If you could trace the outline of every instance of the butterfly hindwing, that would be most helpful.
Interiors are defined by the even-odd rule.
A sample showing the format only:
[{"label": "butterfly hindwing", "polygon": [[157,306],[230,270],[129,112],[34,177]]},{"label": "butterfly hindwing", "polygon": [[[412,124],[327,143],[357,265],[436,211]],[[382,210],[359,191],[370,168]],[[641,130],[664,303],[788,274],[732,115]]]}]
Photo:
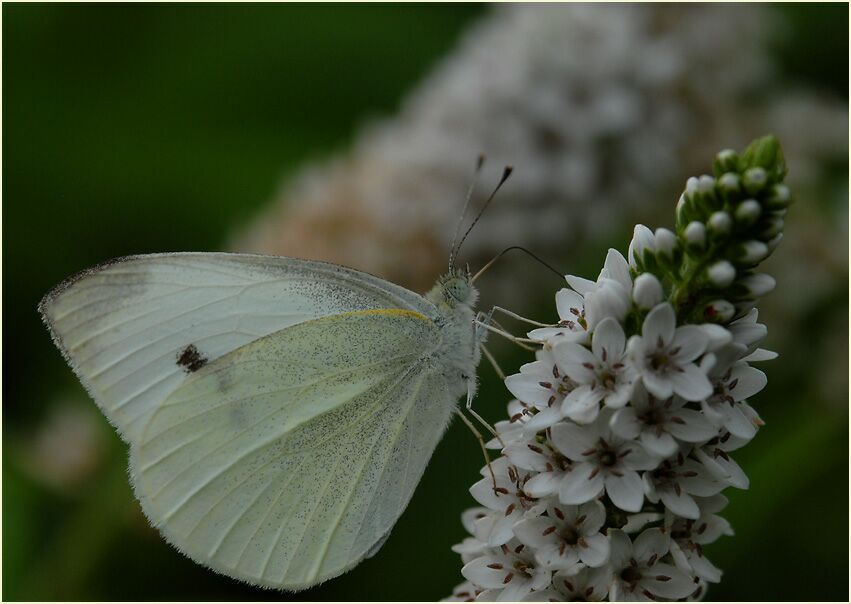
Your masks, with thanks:
[{"label": "butterfly hindwing", "polygon": [[200,368],[159,406],[131,450],[131,467],[135,490],[149,518],[175,546],[192,558],[220,572],[264,586],[300,589],[340,574],[371,553],[386,536],[406,506],[445,427],[454,404],[442,368],[428,355],[439,347],[442,333],[431,319],[414,311],[373,310],[347,313],[296,324],[239,348]]},{"label": "butterfly hindwing", "polygon": [[39,307],[57,345],[101,409],[128,443],[138,438],[151,413],[194,372],[243,345],[294,324],[324,316],[362,309],[391,308],[411,309],[431,316],[430,305],[421,296],[365,273],[330,264],[290,258],[226,253],[173,253],[122,258],[78,274],[51,291]]}]

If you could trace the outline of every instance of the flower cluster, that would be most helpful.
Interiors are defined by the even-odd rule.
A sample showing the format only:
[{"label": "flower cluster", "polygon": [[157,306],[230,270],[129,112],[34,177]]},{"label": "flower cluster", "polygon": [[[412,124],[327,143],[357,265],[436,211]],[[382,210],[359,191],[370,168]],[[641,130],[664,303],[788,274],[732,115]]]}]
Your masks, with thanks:
[{"label": "flower cluster", "polygon": [[766,137],[755,141],[741,154],[724,150],[716,156],[713,175],[689,179],[676,208],[676,231],[637,226],[626,257],[611,249],[596,281],[568,275],[568,287],[555,294],[560,322],[530,332],[528,337],[543,344],[533,360],[505,381],[514,398],[508,405],[509,419],[496,424],[497,437],[488,444],[502,453],[483,473],[469,491],[481,506],[467,511],[461,519],[470,535],[453,549],[462,556],[465,582],[456,589],[451,600],[692,600],[704,596],[706,584],[720,581],[721,571],[706,558],[702,547],[733,530],[718,514],[728,501],[720,492],[727,487],[748,488],[748,478],[730,454],[753,438],[763,421],[746,400],[766,386],[766,376],[750,364],[776,356],[758,347],[768,332],[757,320],[756,301],[774,287],[774,279],[755,270],[779,243],[791,194],[782,182],[786,169],[777,139]]}]

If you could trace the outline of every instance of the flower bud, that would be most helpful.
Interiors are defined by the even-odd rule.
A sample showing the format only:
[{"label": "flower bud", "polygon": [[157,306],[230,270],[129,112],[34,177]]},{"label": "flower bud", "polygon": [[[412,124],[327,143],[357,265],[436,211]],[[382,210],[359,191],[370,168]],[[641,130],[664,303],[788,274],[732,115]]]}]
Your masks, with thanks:
[{"label": "flower bud", "polygon": [[726,323],[734,317],[735,307],[728,300],[719,299],[711,302],[704,308],[704,315],[709,321]]},{"label": "flower bud", "polygon": [[708,175],[701,175],[698,180],[698,184],[697,188],[699,192],[706,195],[714,193],[715,182],[714,178]]},{"label": "flower bud", "polygon": [[[725,328],[714,323],[707,323],[699,325],[709,340],[707,346],[707,352],[713,352],[732,342],[733,338],[732,333]],[[723,320],[716,316],[714,319],[720,321]],[[731,311],[733,307],[730,305]],[[731,312],[730,317],[733,316]],[[722,321],[725,321],[730,319],[726,319]]]},{"label": "flower bud", "polygon": [[770,253],[774,251],[782,239],[784,234],[781,232],[767,242],[767,246]]},{"label": "flower bud", "polygon": [[687,179],[686,184],[685,193],[690,197],[694,196],[698,191],[699,187],[698,186],[699,182],[697,177],[691,177]]},{"label": "flower bud", "polygon": [[655,251],[655,240],[652,231],[646,226],[638,223],[634,228],[634,233],[628,249],[628,260],[629,264],[632,268],[636,268],[636,260],[643,262],[643,255],[646,250]]},{"label": "flower bud", "polygon": [[768,178],[767,173],[763,167],[754,167],[749,169],[744,173],[743,180],[743,184],[745,189],[749,194],[754,195],[763,189],[767,183]]},{"label": "flower bud", "polygon": [[767,200],[767,207],[774,209],[778,209],[787,208],[791,202],[791,191],[785,184],[775,184],[772,188]]},{"label": "flower bud", "polygon": [[668,229],[662,228],[657,228],[655,232],[655,246],[657,255],[663,255],[669,259],[673,259],[674,251],[676,249],[677,243],[676,235]]},{"label": "flower bud", "polygon": [[782,233],[785,223],[784,219],[776,213],[774,213],[766,219],[766,227],[761,234],[763,237],[771,239]]},{"label": "flower bud", "polygon": [[724,149],[716,155],[714,163],[714,169],[717,174],[727,172],[732,172],[737,169],[738,159],[738,155],[733,149]]},{"label": "flower bud", "polygon": [[751,240],[742,244],[740,253],[738,257],[738,261],[745,264],[754,264],[761,261],[768,256],[769,250],[766,244],[757,240]]},{"label": "flower bud", "polygon": [[702,249],[705,245],[706,237],[706,229],[702,222],[696,221],[691,221],[686,227],[683,234],[688,245],[693,247]]},{"label": "flower bud", "polygon": [[724,259],[715,263],[708,268],[708,278],[713,285],[719,288],[725,288],[732,284],[736,276],[736,271],[732,264]]},{"label": "flower bud", "polygon": [[747,291],[750,297],[758,298],[767,294],[774,289],[776,282],[774,278],[767,274],[761,273],[754,273],[742,278],[739,282]]},{"label": "flower bud", "polygon": [[707,222],[707,226],[714,234],[725,235],[730,232],[732,225],[732,219],[727,212],[719,211],[713,213],[709,218]]},{"label": "flower bud", "polygon": [[718,184],[722,192],[728,194],[734,194],[739,192],[741,188],[739,175],[733,172],[729,172],[722,175],[718,180]]},{"label": "flower bud", "polygon": [[663,297],[663,292],[661,284],[654,274],[650,273],[643,273],[634,280],[632,296],[637,306],[642,309],[648,310],[654,307],[662,301]]},{"label": "flower bud", "polygon": [[756,200],[748,199],[739,204],[735,211],[735,217],[737,221],[748,226],[754,223],[759,217],[761,213],[761,206]]}]

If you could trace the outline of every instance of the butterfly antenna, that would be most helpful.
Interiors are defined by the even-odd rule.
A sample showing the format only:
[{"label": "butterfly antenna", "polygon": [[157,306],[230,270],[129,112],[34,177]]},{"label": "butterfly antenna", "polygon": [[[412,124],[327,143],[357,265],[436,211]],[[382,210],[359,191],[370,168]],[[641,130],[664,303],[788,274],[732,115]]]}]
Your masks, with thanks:
[{"label": "butterfly antenna", "polygon": [[462,246],[467,237],[479,220],[500,189],[507,180],[513,171],[513,166],[508,165],[504,168],[502,176],[499,182],[485,202],[480,210],[462,237],[455,250],[455,257],[459,253]]},{"label": "butterfly antenna", "polygon": [[529,250],[521,246],[510,246],[502,251],[484,265],[472,278],[469,282],[473,283],[506,253],[516,250],[521,251],[528,255],[532,258],[555,274],[562,280],[564,277],[564,272],[558,270]]},{"label": "butterfly antenna", "polygon": [[465,201],[455,229],[452,241],[450,246],[449,261],[449,273],[453,272],[456,255],[455,245],[458,237],[459,232],[473,193],[486,158],[484,154],[480,154],[477,159],[476,165],[473,177],[465,197]]}]

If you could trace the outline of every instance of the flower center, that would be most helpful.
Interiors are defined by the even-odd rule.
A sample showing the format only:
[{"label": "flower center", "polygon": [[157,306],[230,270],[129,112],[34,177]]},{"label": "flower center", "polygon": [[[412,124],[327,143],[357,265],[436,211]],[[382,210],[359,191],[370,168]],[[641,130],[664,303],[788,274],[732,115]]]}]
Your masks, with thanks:
[{"label": "flower center", "polygon": [[656,371],[663,369],[668,365],[670,359],[669,359],[668,355],[662,352],[652,354],[650,361],[651,368]]},{"label": "flower center", "polygon": [[608,370],[604,370],[599,376],[601,382],[603,386],[607,390],[611,390],[615,387],[616,381],[615,375]]},{"label": "flower center", "polygon": [[607,450],[600,454],[599,460],[602,465],[609,466],[614,466],[617,461],[617,457],[614,452]]},{"label": "flower center", "polygon": [[566,544],[571,545],[575,545],[578,543],[580,536],[579,532],[572,526],[567,526],[569,527],[565,527],[561,533],[562,538]]},{"label": "flower center", "polygon": [[624,582],[632,584],[638,583],[642,578],[642,574],[638,568],[631,566],[629,566],[620,573],[620,577]]}]

